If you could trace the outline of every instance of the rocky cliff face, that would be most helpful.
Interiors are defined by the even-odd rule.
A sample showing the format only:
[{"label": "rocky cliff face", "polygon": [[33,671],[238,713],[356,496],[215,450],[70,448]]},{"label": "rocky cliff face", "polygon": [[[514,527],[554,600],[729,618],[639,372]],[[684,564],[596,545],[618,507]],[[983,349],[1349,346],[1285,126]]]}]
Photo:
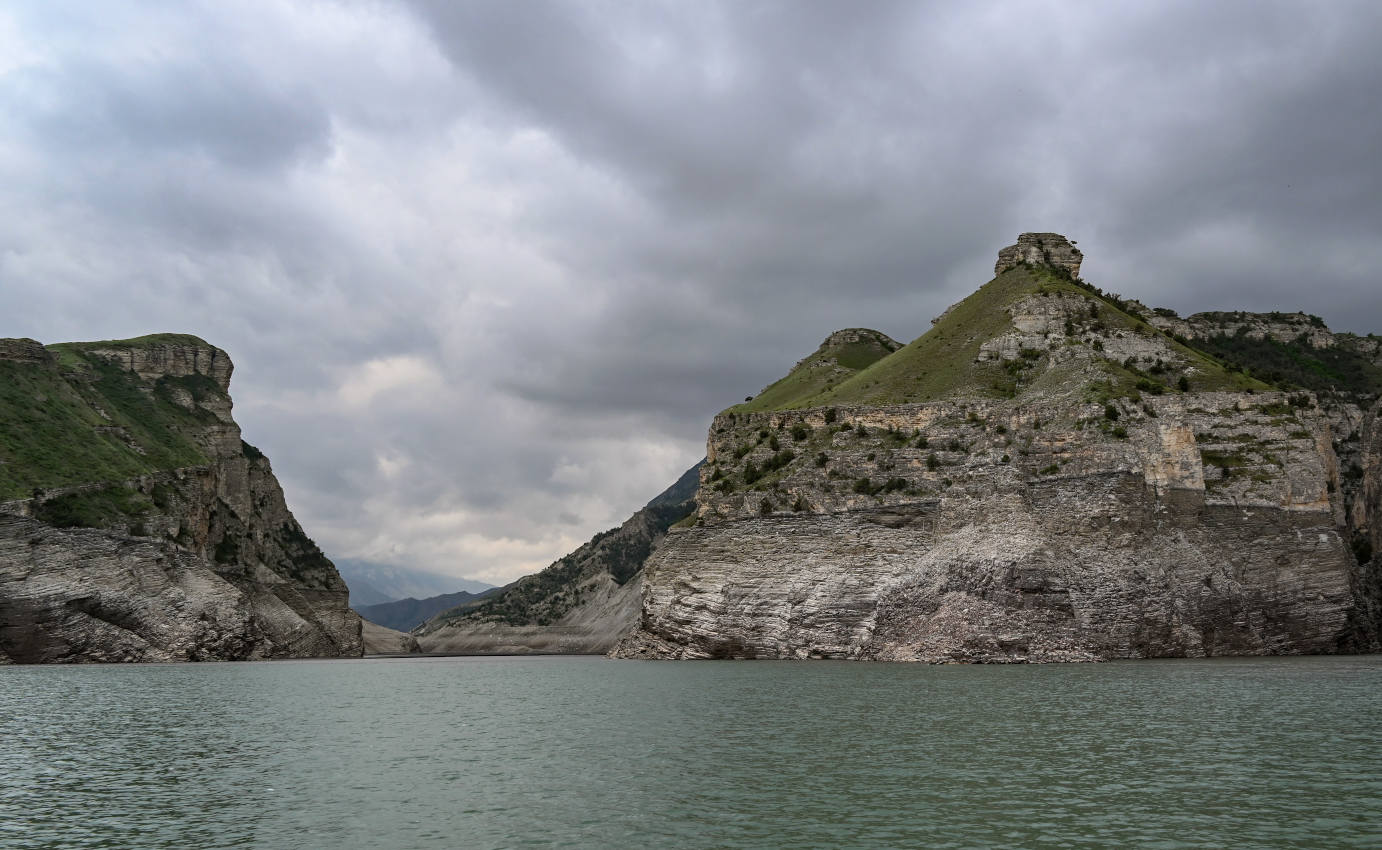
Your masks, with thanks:
[{"label": "rocky cliff face", "polygon": [[1001,249],[995,267],[995,277],[1020,264],[1052,267],[1068,272],[1071,278],[1078,278],[1083,255],[1072,242],[1062,235],[1053,233],[1022,233],[1014,245]]},{"label": "rocky cliff face", "polygon": [[375,624],[367,620],[362,620],[362,640],[364,653],[371,655],[402,655],[417,654],[422,651],[415,638],[410,634]]},{"label": "rocky cliff face", "polygon": [[[768,410],[750,403],[726,411],[712,423],[694,527],[674,531],[645,569],[639,628],[619,643],[616,656],[664,658],[833,658],[946,662],[1017,662],[1246,654],[1320,653],[1376,648],[1376,563],[1355,543],[1360,528],[1376,540],[1378,459],[1364,457],[1358,486],[1347,486],[1336,449],[1339,412],[1308,391],[1280,392],[1153,328],[1138,311],[1075,280],[1068,264],[1007,266],[1000,258],[1000,277],[943,316],[930,333],[829,391]],[[1376,452],[1375,411],[1358,442]],[[906,402],[907,387],[917,387],[927,401]]]},{"label": "rocky cliff face", "polygon": [[137,340],[42,347],[29,340],[0,344],[0,368],[7,386],[0,429],[0,533],[0,653],[17,662],[206,660],[360,655],[360,620],[347,606],[347,589],[331,564],[293,518],[266,457],[241,440],[227,392],[232,366],[226,353],[191,336],[161,335]]}]

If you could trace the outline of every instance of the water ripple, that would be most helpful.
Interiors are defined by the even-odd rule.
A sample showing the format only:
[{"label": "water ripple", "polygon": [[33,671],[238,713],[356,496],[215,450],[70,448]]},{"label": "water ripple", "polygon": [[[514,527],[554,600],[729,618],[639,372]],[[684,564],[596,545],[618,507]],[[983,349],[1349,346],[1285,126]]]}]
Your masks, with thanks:
[{"label": "water ripple", "polygon": [[1002,668],[822,663],[723,662],[679,664],[576,658],[472,659],[0,668],[0,846],[8,848],[331,848],[679,847],[1176,848],[1382,847],[1382,656],[1346,658],[1216,660]]}]

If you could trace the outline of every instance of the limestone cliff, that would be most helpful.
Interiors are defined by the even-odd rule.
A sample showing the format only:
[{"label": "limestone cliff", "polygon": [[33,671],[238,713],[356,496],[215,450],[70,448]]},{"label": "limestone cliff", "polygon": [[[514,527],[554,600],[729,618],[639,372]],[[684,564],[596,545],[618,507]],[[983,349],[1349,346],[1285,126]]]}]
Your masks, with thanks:
[{"label": "limestone cliff", "polygon": [[157,335],[133,340],[43,346],[31,340],[0,340],[0,654],[16,662],[208,660],[360,655],[360,620],[347,606],[347,590],[333,566],[294,520],[266,457],[241,439],[227,391],[233,367],[227,353],[192,336]]},{"label": "limestone cliff", "polygon": [[1355,539],[1377,540],[1376,410],[1361,418],[1359,484],[1347,486],[1336,449],[1341,409],[1308,390],[1283,391],[1147,322],[1149,312],[1078,280],[1078,251],[1055,234],[1028,234],[1000,256],[997,278],[944,314],[927,334],[830,388],[781,403],[754,399],[721,413],[711,426],[694,527],[674,530],[644,570],[640,624],[613,652],[624,657],[681,658],[731,657],[1006,662],[1349,651],[1376,648],[1376,618],[1369,605],[1378,565]]}]

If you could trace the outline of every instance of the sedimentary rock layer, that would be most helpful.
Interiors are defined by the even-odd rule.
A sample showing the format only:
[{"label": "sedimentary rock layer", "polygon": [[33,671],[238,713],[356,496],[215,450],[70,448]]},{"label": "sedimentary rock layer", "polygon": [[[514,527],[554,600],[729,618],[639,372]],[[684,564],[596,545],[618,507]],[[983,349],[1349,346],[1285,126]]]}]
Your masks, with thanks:
[{"label": "sedimentary rock layer", "polygon": [[1000,253],[995,279],[938,318],[932,331],[833,387],[783,400],[760,397],[722,412],[711,425],[694,527],[675,530],[645,568],[639,625],[612,654],[645,658],[834,658],[944,662],[1016,662],[1377,650],[1382,591],[1378,563],[1382,469],[1375,380],[1367,340],[1334,338],[1312,317],[1234,315],[1239,339],[1358,352],[1317,361],[1346,385],[1283,392],[1245,368],[1188,344],[1197,324],[1111,296],[1078,279],[1080,252],[1057,234],[1025,234]]},{"label": "sedimentary rock layer", "polygon": [[[768,426],[774,434],[806,421],[825,433],[827,464],[796,469],[770,494],[723,495],[706,486],[699,527],[675,532],[647,567],[640,629],[617,649],[620,655],[647,657],[812,657],[937,661],[1035,661],[1336,651],[1347,636],[1356,563],[1337,527],[1327,427],[1317,410],[1279,407],[1282,397],[1262,396],[1240,410],[1230,393],[1157,400],[1154,416],[1124,417],[1132,430],[1125,439],[1062,423],[1055,409],[992,409],[952,403],[885,409],[787,412],[718,424],[711,450]],[[891,492],[870,493],[862,475],[883,468],[898,483]],[[1103,415],[1092,408],[1074,411],[1076,420]]]},{"label": "sedimentary rock layer", "polygon": [[[63,481],[0,503],[0,654],[14,662],[157,661],[360,655],[360,620],[347,606],[348,588],[291,514],[267,458],[241,440],[226,391],[233,366],[225,352],[188,336],[56,347],[57,353],[9,343],[0,350],[29,355],[9,357],[12,378],[42,396],[51,420],[33,425],[33,410],[6,411],[8,482]],[[140,475],[69,483],[83,468],[125,472],[143,467]],[[168,466],[168,458],[199,461],[187,466]],[[88,458],[86,468],[72,463],[72,456]]]},{"label": "sedimentary rock layer", "polygon": [[466,618],[419,629],[416,635],[420,647],[424,652],[470,655],[557,654],[605,654],[637,621],[641,600],[641,576],[636,576],[621,585],[605,572],[584,580],[581,600],[555,621],[546,624],[530,623],[510,623],[481,616]]}]

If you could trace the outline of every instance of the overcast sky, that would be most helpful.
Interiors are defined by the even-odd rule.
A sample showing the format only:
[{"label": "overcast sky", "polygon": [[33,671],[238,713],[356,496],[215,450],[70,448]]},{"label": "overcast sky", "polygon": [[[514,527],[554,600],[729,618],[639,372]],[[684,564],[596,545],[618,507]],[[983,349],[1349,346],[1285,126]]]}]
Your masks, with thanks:
[{"label": "overcast sky", "polygon": [[1105,289],[1177,309],[1298,309],[1320,314],[1337,330],[1382,331],[1382,3],[1159,2],[1139,3],[635,2],[60,2],[40,0],[0,8],[0,334],[52,342],[189,331],[229,351],[237,366],[232,391],[245,437],[269,453],[297,517],[328,553],[501,582],[537,569],[634,511],[701,457],[710,416],[774,380],[836,328],[865,325],[909,341],[939,312],[990,278],[996,252],[1025,230],[1065,232],[1085,249],[1084,277]]}]

